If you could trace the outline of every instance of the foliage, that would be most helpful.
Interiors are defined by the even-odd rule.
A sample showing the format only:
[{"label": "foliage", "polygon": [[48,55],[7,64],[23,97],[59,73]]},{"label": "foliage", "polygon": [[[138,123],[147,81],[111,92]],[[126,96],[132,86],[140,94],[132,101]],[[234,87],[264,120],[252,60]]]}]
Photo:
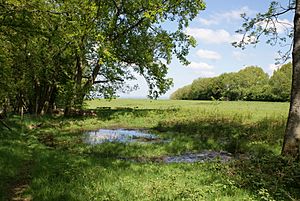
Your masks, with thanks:
[{"label": "foliage", "polygon": [[292,65],[293,64],[289,63],[282,66],[282,67],[275,71],[269,81],[271,86],[272,94],[274,94],[274,99],[276,99],[282,101],[286,101],[290,100],[291,89],[292,79]]},{"label": "foliage", "polygon": [[181,97],[182,100],[187,100],[191,99],[192,95],[191,97],[192,90],[191,89],[191,85],[186,85],[188,86],[185,86],[179,89],[171,95],[171,99],[178,99],[175,97]]},{"label": "foliage", "polygon": [[[54,1],[25,1],[5,0],[0,3],[1,21],[0,34],[1,88],[8,89],[0,92],[1,109],[7,103],[15,112],[19,112],[22,107],[30,113],[40,114],[47,112],[51,113],[55,106],[66,107],[66,114],[71,107],[82,107],[83,100],[93,94],[107,98],[116,96],[116,90],[131,90],[135,87],[126,86],[126,80],[134,80],[137,73],[145,77],[149,87],[149,96],[155,98],[167,91],[172,83],[171,79],[167,78],[167,67],[174,55],[184,64],[188,64],[186,57],[189,51],[189,47],[195,45],[195,40],[184,33],[184,29],[189,23],[205,6],[201,0],[193,1],[167,1],[163,0],[145,1],[98,1],[80,0],[64,1],[60,0]],[[161,24],[166,22],[174,22],[174,30],[167,30]]]},{"label": "foliage", "polygon": [[235,100],[258,101],[288,101],[291,85],[291,63],[289,63],[284,65],[280,68],[269,78],[268,74],[263,71],[260,67],[253,66],[247,67],[235,73],[224,73],[217,77],[209,78],[199,78],[194,80],[192,84],[184,87],[177,90],[171,95],[170,99],[187,100],[209,100],[213,99],[218,100]]}]

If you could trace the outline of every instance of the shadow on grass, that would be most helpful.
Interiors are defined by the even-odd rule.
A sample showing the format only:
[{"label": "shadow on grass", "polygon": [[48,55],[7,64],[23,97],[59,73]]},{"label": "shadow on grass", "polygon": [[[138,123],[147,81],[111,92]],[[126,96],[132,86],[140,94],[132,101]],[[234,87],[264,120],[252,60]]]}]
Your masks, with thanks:
[{"label": "shadow on grass", "polygon": [[147,117],[150,113],[159,114],[163,114],[173,112],[175,112],[179,110],[175,108],[173,109],[139,109],[123,107],[121,107],[119,108],[114,109],[110,108],[98,108],[94,110],[93,110],[97,115],[98,118],[102,120],[110,120],[116,117],[117,116],[124,116],[129,114],[133,117]]},{"label": "shadow on grass", "polygon": [[299,162],[292,162],[288,160],[277,155],[266,154],[264,157],[253,157],[249,159],[243,160],[238,160],[231,164],[229,171],[231,175],[233,175],[234,180],[239,184],[239,188],[243,188],[251,191],[255,194],[262,200],[300,200],[300,166]]},{"label": "shadow on grass", "polygon": [[[102,188],[105,187],[98,184],[110,179],[112,180],[116,179],[117,175],[111,175],[110,173],[118,172],[130,169],[130,163],[124,161],[118,160],[113,156],[109,157],[102,154],[95,153],[85,154],[87,153],[80,154],[64,150],[53,150],[43,149],[45,150],[35,151],[34,157],[36,165],[32,171],[33,173],[33,179],[31,185],[30,192],[33,196],[35,200],[58,200],[56,201],[65,200],[86,200],[87,198],[91,198],[90,190],[94,187]],[[93,186],[93,183],[97,183],[97,186]]]},{"label": "shadow on grass", "polygon": [[56,128],[61,129],[68,126],[74,125],[82,127],[81,122],[87,119],[96,119],[102,122],[121,119],[125,117],[130,119],[141,118],[145,118],[150,116],[154,117],[159,116],[163,116],[168,114],[175,113],[179,110],[178,108],[162,109],[142,109],[126,107],[113,108],[107,107],[92,109],[84,110],[80,110],[78,112],[66,117],[61,114],[59,115],[45,115],[41,117],[30,116],[30,115],[25,116],[25,119],[22,123],[18,117],[11,120],[16,122],[14,124],[21,126],[21,124],[31,124],[30,127],[34,129],[47,129]]},{"label": "shadow on grass", "polygon": [[176,131],[173,135],[175,139],[184,137],[192,139],[194,146],[198,145],[210,149],[222,149],[237,154],[238,158],[230,164],[227,174],[237,182],[239,188],[243,188],[252,192],[261,200],[300,200],[300,162],[292,162],[280,156],[279,151],[282,144],[283,135],[285,127],[285,119],[272,119],[266,118],[255,123],[247,124],[238,119],[234,120],[223,118],[200,118],[198,119],[164,120],[159,123],[156,129],[163,131]]},{"label": "shadow on grass", "polygon": [[[118,143],[109,143],[90,148],[77,142],[73,144],[74,136],[63,133],[53,133],[55,148],[36,148],[33,156],[35,163],[32,172],[32,182],[29,193],[33,194],[35,200],[84,200],[90,196],[90,190],[98,190],[102,188],[113,189],[113,179],[117,182],[120,174],[126,177],[126,173],[134,172],[130,162],[118,159],[123,157],[140,156],[161,147],[167,154],[175,154],[187,151],[200,151],[204,149],[222,149],[234,153],[240,153],[249,155],[244,159],[236,160],[229,165],[225,172],[231,180],[235,181],[238,188],[246,189],[256,195],[262,200],[291,200],[300,198],[300,163],[292,163],[278,156],[285,124],[285,119],[265,119],[252,123],[244,123],[242,118],[231,119],[223,117],[198,117],[194,119],[178,118],[174,117],[162,120],[154,129],[162,132],[161,136],[174,139],[169,143],[150,146],[146,148],[141,146]],[[96,109],[97,119],[108,120],[121,116],[129,114],[136,117],[145,117],[151,113],[159,114],[171,111],[153,109],[137,110],[129,108],[114,109],[106,108]],[[42,129],[55,125],[59,126],[59,122],[69,119],[61,117],[55,118],[50,117],[43,119],[39,119],[37,125],[43,122]],[[22,157],[10,155],[6,149],[2,154],[7,154],[7,158],[14,158],[22,163]],[[50,137],[45,136],[40,142],[47,146],[43,141],[48,142]],[[0,177],[9,180],[16,175],[7,178],[1,173]],[[87,117],[77,117],[73,119],[81,120]],[[10,160],[5,164],[14,164]],[[20,124],[17,129],[22,129]],[[43,136],[43,131],[38,134]],[[90,182],[85,178],[91,178]],[[105,184],[110,179],[112,180]]]},{"label": "shadow on grass", "polygon": [[0,137],[0,200],[10,200],[13,195],[13,188],[17,187],[27,175],[26,176],[22,174],[22,169],[24,169],[24,164],[30,159],[30,155],[25,143],[21,140],[19,136],[15,136],[15,133],[8,131],[2,131]]},{"label": "shadow on grass", "polygon": [[275,147],[281,145],[285,126],[285,119],[264,119],[260,121],[249,124],[243,123],[242,119],[233,120],[222,117],[218,118],[214,117],[213,118],[203,117],[205,118],[189,119],[172,119],[160,121],[156,128],[154,128],[162,132],[170,131],[174,131],[172,135],[176,138],[185,138],[190,139],[196,143],[201,144],[207,144],[209,148],[224,149],[232,153],[256,152],[258,154],[262,152],[269,152]]}]

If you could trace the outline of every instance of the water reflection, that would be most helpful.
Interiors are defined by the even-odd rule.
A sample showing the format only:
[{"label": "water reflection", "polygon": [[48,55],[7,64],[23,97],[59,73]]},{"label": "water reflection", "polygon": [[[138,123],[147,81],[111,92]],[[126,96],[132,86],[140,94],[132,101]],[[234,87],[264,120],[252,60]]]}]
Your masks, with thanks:
[{"label": "water reflection", "polygon": [[114,130],[110,129],[102,129],[94,131],[89,131],[84,134],[84,139],[85,143],[92,144],[92,145],[96,144],[100,144],[106,142],[120,142],[124,143],[131,142],[157,142],[161,141],[161,139],[155,135],[153,134],[148,133],[144,131],[138,130],[132,130],[118,129]]}]

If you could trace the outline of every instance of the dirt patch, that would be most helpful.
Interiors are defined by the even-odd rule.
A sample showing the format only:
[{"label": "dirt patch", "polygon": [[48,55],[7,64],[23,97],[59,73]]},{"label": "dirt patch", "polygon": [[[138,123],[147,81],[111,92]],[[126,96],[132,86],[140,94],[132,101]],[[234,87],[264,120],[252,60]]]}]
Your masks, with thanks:
[{"label": "dirt patch", "polygon": [[54,135],[49,133],[50,134],[44,134],[39,136],[38,138],[39,142],[40,142],[46,146],[48,147],[55,148],[57,145],[57,143],[54,137]]}]

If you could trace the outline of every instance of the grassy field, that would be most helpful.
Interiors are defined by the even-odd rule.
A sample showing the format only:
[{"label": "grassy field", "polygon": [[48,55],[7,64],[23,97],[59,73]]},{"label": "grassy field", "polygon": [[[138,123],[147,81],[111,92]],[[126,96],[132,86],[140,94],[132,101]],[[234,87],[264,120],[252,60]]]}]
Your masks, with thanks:
[{"label": "grassy field", "polygon": [[[135,100],[120,99],[111,101],[101,100],[86,101],[86,108],[90,115],[65,118],[60,116],[48,117],[33,117],[27,116],[22,120],[16,116],[12,116],[5,122],[12,127],[13,131],[2,128],[0,138],[0,200],[8,200],[12,199],[41,201],[46,200],[184,200],[295,200],[300,199],[300,166],[298,162],[292,162],[280,156],[280,152],[288,109],[288,103],[240,102],[197,101],[145,100]],[[92,146],[83,143],[83,130],[95,130],[100,128],[108,128],[147,129],[164,139],[170,139],[169,143],[106,143]],[[227,151],[234,155],[235,159],[227,163],[222,163],[218,161],[190,163],[176,163],[168,164],[152,159],[188,153],[197,153],[204,150]]]}]

